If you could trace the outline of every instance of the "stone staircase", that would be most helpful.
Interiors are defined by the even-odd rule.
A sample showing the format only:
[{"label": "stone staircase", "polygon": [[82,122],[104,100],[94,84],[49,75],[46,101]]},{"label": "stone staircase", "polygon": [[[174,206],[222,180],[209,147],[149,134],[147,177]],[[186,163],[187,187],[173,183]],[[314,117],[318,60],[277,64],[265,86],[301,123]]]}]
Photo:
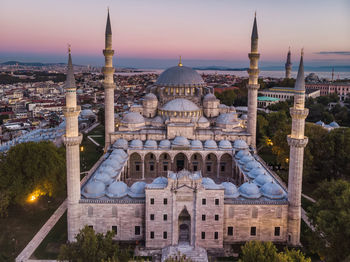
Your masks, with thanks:
[{"label": "stone staircase", "polygon": [[167,258],[172,257],[176,257],[174,256],[180,257],[184,255],[192,261],[195,262],[208,262],[207,252],[204,248],[198,247],[194,248],[194,247],[187,244],[180,244],[176,246],[169,246],[165,248],[162,249],[162,257],[161,261],[164,262]]}]

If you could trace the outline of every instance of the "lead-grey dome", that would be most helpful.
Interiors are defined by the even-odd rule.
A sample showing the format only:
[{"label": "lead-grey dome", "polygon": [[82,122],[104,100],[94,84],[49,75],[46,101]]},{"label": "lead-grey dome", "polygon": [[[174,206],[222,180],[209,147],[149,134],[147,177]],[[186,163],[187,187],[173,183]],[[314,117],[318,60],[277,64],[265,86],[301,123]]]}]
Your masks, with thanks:
[{"label": "lead-grey dome", "polygon": [[128,147],[128,141],[122,138],[118,138],[120,139],[117,139],[113,145],[113,148],[121,149],[125,149],[125,151]]},{"label": "lead-grey dome", "polygon": [[131,186],[129,190],[128,195],[135,198],[141,198],[145,197],[145,191],[146,183],[142,181],[137,181],[139,182],[136,182]]},{"label": "lead-grey dome", "polygon": [[217,100],[216,96],[214,94],[210,93],[208,93],[208,94],[204,96],[203,101],[210,101]]},{"label": "lead-grey dome", "polygon": [[217,143],[213,140],[206,140],[204,144],[204,147],[207,149],[217,149]]},{"label": "lead-grey dome", "polygon": [[85,186],[85,187],[82,193],[85,197],[90,198],[98,198],[104,196],[105,192],[105,185],[103,182],[95,180],[91,181]]},{"label": "lead-grey dome", "polygon": [[191,101],[186,99],[180,98],[176,98],[178,99],[174,99],[168,102],[163,106],[162,110],[167,111],[185,112],[188,111],[197,111],[199,110],[198,106]]},{"label": "lead-grey dome", "polygon": [[224,193],[224,197],[227,198],[237,198],[239,195],[238,189],[237,188],[233,183],[229,182],[223,182],[221,185],[225,188]]},{"label": "lead-grey dome", "polygon": [[121,122],[127,124],[140,124],[145,123],[144,117],[139,113],[135,112],[128,112],[123,118]]},{"label": "lead-grey dome", "polygon": [[255,178],[253,182],[259,186],[262,186],[267,183],[273,181],[272,177],[268,175],[264,174],[261,174]]},{"label": "lead-grey dome", "polygon": [[264,196],[271,199],[280,199],[284,198],[286,194],[278,184],[272,181],[267,183],[261,187],[261,191],[263,195]]},{"label": "lead-grey dome", "polygon": [[157,100],[157,99],[156,95],[152,93],[149,93],[144,96],[144,100]]},{"label": "lead-grey dome", "polygon": [[190,144],[187,138],[186,138],[182,136],[176,136],[172,143],[173,145],[178,146],[186,146],[186,147],[190,145]]},{"label": "lead-grey dome", "polygon": [[236,113],[225,113],[221,114],[217,117],[216,122],[218,124],[226,124],[224,125],[230,124],[234,124],[238,122],[237,115]]},{"label": "lead-grey dome", "polygon": [[161,142],[160,140],[159,147],[159,148],[163,149],[167,149],[171,147],[170,146],[171,144],[169,140],[162,140]]},{"label": "lead-grey dome", "polygon": [[235,158],[239,159],[243,158],[243,157],[248,155],[250,154],[249,151],[244,149],[245,150],[241,150],[239,151],[235,154]]},{"label": "lead-grey dome", "polygon": [[155,84],[158,86],[162,86],[183,87],[201,87],[205,85],[205,83],[202,78],[196,71],[191,68],[184,66],[176,66],[165,70],[165,71],[161,73],[157,80]]},{"label": "lead-grey dome", "polygon": [[130,148],[133,149],[142,149],[143,145],[142,141],[138,139],[134,139],[136,140],[132,140],[130,144]]},{"label": "lead-grey dome", "polygon": [[154,140],[147,140],[145,143],[144,148],[149,149],[157,149],[157,142]]},{"label": "lead-grey dome", "polygon": [[238,139],[239,140],[235,140],[234,143],[234,148],[237,150],[248,149],[248,145],[247,144],[244,140]]},{"label": "lead-grey dome", "polygon": [[251,199],[256,199],[260,197],[261,195],[260,191],[258,187],[255,183],[247,182],[245,183],[239,187],[239,192],[243,197]]},{"label": "lead-grey dome", "polygon": [[221,140],[219,143],[219,148],[222,149],[227,150],[232,149],[232,145],[230,141],[226,140]]},{"label": "lead-grey dome", "polygon": [[120,181],[115,181],[108,187],[108,191],[107,196],[113,198],[120,198],[126,196],[128,192],[128,187],[124,182]]},{"label": "lead-grey dome", "polygon": [[191,143],[191,148],[194,149],[202,149],[203,147],[203,145],[201,141],[199,140],[192,140]]}]

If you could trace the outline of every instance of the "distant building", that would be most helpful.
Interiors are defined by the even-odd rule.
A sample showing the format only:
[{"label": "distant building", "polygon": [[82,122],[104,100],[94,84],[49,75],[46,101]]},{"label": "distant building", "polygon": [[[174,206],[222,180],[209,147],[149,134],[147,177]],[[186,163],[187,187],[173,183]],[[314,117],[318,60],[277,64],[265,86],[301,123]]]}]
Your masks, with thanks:
[{"label": "distant building", "polygon": [[264,96],[260,96],[256,99],[258,99],[258,107],[263,108],[265,108],[272,104],[278,103],[280,100],[281,99],[272,97]]},{"label": "distant building", "polygon": [[321,96],[330,95],[328,94],[336,93],[338,94],[340,101],[345,101],[347,97],[348,98],[349,98],[350,88],[350,83],[306,83],[306,88],[310,90],[319,90]]},{"label": "distant building", "polygon": [[[273,98],[277,98],[281,101],[285,101],[293,98],[295,93],[295,89],[291,87],[275,87],[268,89],[259,91],[259,94],[263,96]],[[305,97],[308,98],[312,97],[313,98],[319,97],[320,95],[320,90],[310,89],[306,89],[305,93]]]}]

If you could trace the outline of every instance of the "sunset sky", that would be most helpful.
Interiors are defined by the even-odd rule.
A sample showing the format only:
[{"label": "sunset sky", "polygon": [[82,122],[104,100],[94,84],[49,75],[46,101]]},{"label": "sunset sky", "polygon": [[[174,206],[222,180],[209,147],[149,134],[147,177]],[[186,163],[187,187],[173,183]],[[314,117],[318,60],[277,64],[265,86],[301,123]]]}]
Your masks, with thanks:
[{"label": "sunset sky", "polygon": [[107,9],[108,5],[110,9],[113,37],[113,46],[116,52],[115,62],[117,66],[154,67],[168,66],[181,54],[185,63],[204,65],[246,66],[249,61],[246,55],[249,51],[251,30],[255,11],[257,11],[259,38],[259,49],[263,66],[283,63],[290,45],[294,64],[299,58],[300,49],[304,46],[306,65],[350,65],[350,0],[296,0],[292,1],[260,0],[132,0],[125,1],[91,0],[2,0],[0,12],[0,61],[14,60],[44,62],[66,62],[67,43],[71,44],[76,63],[98,65],[103,63],[102,50],[104,46],[104,35]]}]

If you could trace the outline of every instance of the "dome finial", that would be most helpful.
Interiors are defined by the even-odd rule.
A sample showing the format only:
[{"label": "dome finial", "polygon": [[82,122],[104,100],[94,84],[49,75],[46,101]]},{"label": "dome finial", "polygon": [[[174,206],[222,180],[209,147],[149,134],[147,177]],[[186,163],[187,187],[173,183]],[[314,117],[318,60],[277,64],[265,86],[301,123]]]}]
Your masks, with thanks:
[{"label": "dome finial", "polygon": [[183,66],[181,59],[181,54],[179,57],[179,61],[178,66],[181,66],[179,67]]},{"label": "dome finial", "polygon": [[71,54],[71,45],[69,44],[67,44],[68,48],[68,53]]},{"label": "dome finial", "polygon": [[304,48],[302,48],[301,51],[301,56],[305,55],[304,54]]}]

